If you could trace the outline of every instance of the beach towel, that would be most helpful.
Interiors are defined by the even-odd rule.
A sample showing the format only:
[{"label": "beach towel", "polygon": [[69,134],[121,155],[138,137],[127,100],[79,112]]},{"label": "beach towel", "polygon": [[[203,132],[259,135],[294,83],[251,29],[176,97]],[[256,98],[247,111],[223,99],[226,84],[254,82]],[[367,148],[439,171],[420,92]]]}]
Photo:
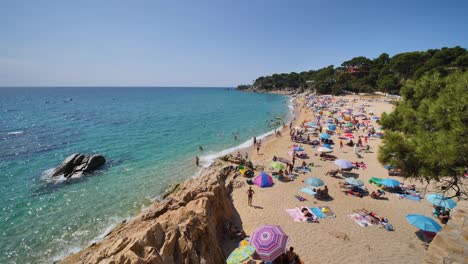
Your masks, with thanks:
[{"label": "beach towel", "polygon": [[310,209],[315,216],[317,216],[317,218],[326,218],[326,215],[322,212],[321,208],[315,207],[314,207],[310,208]]},{"label": "beach towel", "polygon": [[367,219],[360,215],[356,213],[350,215],[351,219],[353,219],[359,226],[363,227],[367,227],[369,225],[369,221],[368,223]]},{"label": "beach towel", "polygon": [[295,198],[300,201],[302,202],[303,201],[307,201],[307,199],[301,196],[295,195]]},{"label": "beach towel", "polygon": [[306,187],[303,188],[299,190],[301,190],[301,191],[310,195],[314,196],[314,195],[317,193],[312,190]]},{"label": "beach towel", "polygon": [[410,200],[419,202],[421,199],[421,198],[418,194],[418,196],[406,194],[399,194],[395,193],[395,195],[397,195],[401,198],[407,199]]},{"label": "beach towel", "polygon": [[300,222],[305,221],[305,218],[301,212],[296,208],[292,209],[286,209],[286,212],[292,217],[295,222]]},{"label": "beach towel", "polygon": [[311,172],[311,169],[308,167],[296,167],[294,170],[299,173],[301,173],[305,174]]},{"label": "beach towel", "polygon": [[326,218],[335,218],[336,216],[336,214],[327,206],[319,206],[319,207],[323,214],[325,214]]}]

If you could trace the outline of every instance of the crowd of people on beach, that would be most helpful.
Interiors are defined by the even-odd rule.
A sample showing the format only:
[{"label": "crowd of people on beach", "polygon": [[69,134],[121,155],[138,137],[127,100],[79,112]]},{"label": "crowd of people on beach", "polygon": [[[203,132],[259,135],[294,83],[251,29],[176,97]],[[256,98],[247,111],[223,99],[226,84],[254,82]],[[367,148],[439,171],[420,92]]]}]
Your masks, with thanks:
[{"label": "crowd of people on beach", "polygon": [[[373,151],[368,141],[383,138],[383,132],[379,126],[379,117],[374,115],[374,111],[368,109],[370,105],[365,102],[356,106],[360,101],[356,99],[350,100],[328,96],[307,96],[299,111],[310,111],[314,118],[306,120],[302,120],[298,126],[294,127],[292,121],[288,124],[291,147],[288,153],[288,159],[274,155],[271,158],[272,165],[269,169],[270,173],[266,177],[275,178],[282,183],[292,181],[301,175],[309,174],[314,166],[314,162],[306,162],[309,156],[305,149],[305,145],[317,152],[313,156],[317,156],[317,161],[326,162],[334,162],[338,168],[327,171],[324,175],[344,179],[337,184],[344,194],[362,198],[367,196],[377,200],[386,199],[386,193],[394,193],[402,199],[421,199],[415,185],[405,185],[395,180],[398,184],[386,184],[393,179],[381,179],[373,177],[368,183],[375,184],[380,188],[369,193],[363,181],[348,175],[358,175],[351,171],[366,170],[368,165],[364,162],[366,154]],[[373,211],[363,208],[352,211],[351,219],[361,226],[380,225],[386,230],[393,231],[394,227],[389,223],[389,219]],[[291,209],[290,215],[296,221],[302,221],[310,223],[318,223],[324,211],[329,212],[330,208],[321,208],[317,211],[311,208],[299,207],[296,213]],[[328,187],[321,179],[317,179],[318,185],[309,184],[300,190],[318,200],[331,199]],[[275,259],[272,263],[301,263],[292,246],[287,252]],[[450,218],[450,209],[434,205],[433,215],[445,225]],[[351,148],[357,159],[355,162],[344,161],[331,153],[338,149],[344,152],[344,148]],[[251,185],[255,184],[263,188],[256,180],[260,175],[253,180],[247,179],[249,186],[246,192],[248,206],[253,206],[253,199],[255,192]],[[254,167],[247,154],[243,157],[238,151],[237,158],[243,160],[242,165],[253,171]],[[401,176],[399,168],[391,167],[387,169],[389,176]],[[252,141],[257,154],[260,155],[261,141],[254,137]],[[281,131],[273,130],[274,137],[282,137]],[[306,197],[299,195],[294,196],[300,201],[308,201]]]}]

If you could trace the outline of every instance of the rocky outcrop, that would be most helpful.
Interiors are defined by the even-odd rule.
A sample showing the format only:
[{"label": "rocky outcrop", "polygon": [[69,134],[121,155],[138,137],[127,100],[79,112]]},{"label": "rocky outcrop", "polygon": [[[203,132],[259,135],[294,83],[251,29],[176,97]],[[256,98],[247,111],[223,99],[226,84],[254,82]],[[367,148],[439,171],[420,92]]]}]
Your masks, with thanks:
[{"label": "rocky outcrop", "polygon": [[[468,211],[465,209],[456,209],[457,211],[453,214],[451,218],[441,231],[439,232],[431,243],[425,257],[424,263],[433,263],[456,264],[468,263]],[[460,202],[458,206],[460,207],[462,202]]]},{"label": "rocky outcrop", "polygon": [[161,201],[154,204],[131,221],[116,228],[102,241],[76,254],[66,258],[60,263],[117,263],[194,264],[225,263],[225,257],[222,247],[223,231],[226,221],[232,218],[234,209],[230,196],[233,186],[233,179],[237,176],[235,167],[231,166],[210,168],[203,176],[187,181],[176,187],[174,192]]},{"label": "rocky outcrop", "polygon": [[91,173],[100,167],[105,164],[106,160],[102,155],[96,154],[89,155],[77,153],[71,155],[64,160],[53,172],[52,177],[55,177],[63,175],[66,178],[71,178],[80,177],[85,174]]}]

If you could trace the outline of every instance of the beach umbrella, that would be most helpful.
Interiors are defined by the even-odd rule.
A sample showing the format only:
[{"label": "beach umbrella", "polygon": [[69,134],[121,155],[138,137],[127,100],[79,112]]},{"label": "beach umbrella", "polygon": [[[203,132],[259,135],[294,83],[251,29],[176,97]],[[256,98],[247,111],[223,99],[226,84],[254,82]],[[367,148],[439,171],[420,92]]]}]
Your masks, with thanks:
[{"label": "beach umbrella", "polygon": [[327,139],[331,138],[330,137],[330,135],[326,133],[322,133],[321,135],[320,133],[320,138]]},{"label": "beach umbrella", "polygon": [[345,179],[345,182],[351,185],[357,186],[360,187],[358,186],[362,186],[365,184],[362,181],[362,180],[350,177]]},{"label": "beach umbrella", "polygon": [[278,162],[272,162],[270,165],[270,167],[276,170],[280,170],[283,169],[284,171],[285,167],[282,163]]},{"label": "beach umbrella", "polygon": [[434,220],[426,216],[417,214],[410,214],[406,216],[407,221],[414,226],[422,230],[431,232],[435,232],[435,233],[441,230],[443,228]]},{"label": "beach umbrella", "polygon": [[347,128],[352,127],[353,127],[353,124],[351,122],[347,122],[345,125],[345,127],[349,127]]},{"label": "beach umbrella", "polygon": [[320,179],[315,177],[311,177],[313,178],[310,178],[306,180],[305,181],[306,184],[314,187],[319,187],[324,185],[324,182]]},{"label": "beach umbrella", "polygon": [[457,203],[453,200],[440,194],[427,194],[426,197],[426,199],[434,205],[446,208],[451,209],[455,208],[457,205]]},{"label": "beach umbrella", "polygon": [[320,147],[316,149],[318,150],[316,151],[324,153],[328,153],[333,151],[332,149],[325,147]]},{"label": "beach umbrella", "polygon": [[297,151],[304,151],[304,148],[300,146],[296,146],[292,148],[294,149],[292,150]]},{"label": "beach umbrella", "polygon": [[262,188],[267,187],[271,187],[273,184],[273,178],[265,172],[261,172],[258,176],[254,178],[253,183]]},{"label": "beach umbrella", "polygon": [[329,129],[333,131],[336,130],[336,125],[332,124],[331,123],[328,127]]},{"label": "beach umbrella", "polygon": [[336,161],[335,159],[335,164],[343,169],[348,169],[353,167],[353,164],[349,161],[342,159],[337,159]]},{"label": "beach umbrella", "polygon": [[381,181],[381,185],[383,185],[387,187],[395,187],[400,186],[400,182],[396,180],[390,178],[386,178]]},{"label": "beach umbrella", "polygon": [[250,245],[245,245],[247,246],[241,246],[235,249],[229,256],[227,260],[227,264],[237,264],[241,263],[246,260],[250,258],[255,252],[255,247],[254,247]]},{"label": "beach umbrella", "polygon": [[379,117],[377,116],[373,116],[372,119],[375,120],[379,120]]},{"label": "beach umbrella", "polygon": [[262,260],[269,261],[273,261],[281,255],[286,252],[286,247],[289,237],[285,233],[280,226],[274,225],[265,225],[256,229],[252,235],[250,240],[250,244],[255,247],[257,254]]},{"label": "beach umbrella", "polygon": [[332,149],[332,146],[329,144],[324,144],[323,147],[330,149]]}]

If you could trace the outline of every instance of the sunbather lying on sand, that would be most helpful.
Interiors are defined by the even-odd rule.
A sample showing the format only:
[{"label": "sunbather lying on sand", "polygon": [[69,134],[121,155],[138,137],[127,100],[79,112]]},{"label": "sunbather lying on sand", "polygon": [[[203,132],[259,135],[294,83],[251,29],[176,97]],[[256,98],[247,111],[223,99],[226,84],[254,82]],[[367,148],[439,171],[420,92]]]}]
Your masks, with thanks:
[{"label": "sunbather lying on sand", "polygon": [[301,209],[301,213],[302,212],[304,217],[306,217],[307,222],[318,222],[318,221],[314,215],[306,208],[305,207]]},{"label": "sunbather lying on sand", "polygon": [[356,186],[347,183],[345,182],[339,182],[339,184],[340,188],[345,189],[352,189]]},{"label": "sunbather lying on sand", "polygon": [[348,194],[362,198],[363,196],[364,191],[358,187],[354,186],[352,188],[348,190],[347,189],[341,190],[346,194]]},{"label": "sunbather lying on sand", "polygon": [[336,175],[341,171],[337,169],[338,170],[330,170],[324,175],[329,175],[333,177],[334,177],[338,176]]},{"label": "sunbather lying on sand", "polygon": [[336,160],[337,157],[336,156],[325,153],[322,152],[320,155],[321,160],[328,160],[332,161]]},{"label": "sunbather lying on sand", "polygon": [[371,198],[376,199],[377,199],[385,194],[385,192],[379,189],[380,190],[374,191],[370,194],[370,196]]},{"label": "sunbather lying on sand", "polygon": [[372,224],[379,224],[379,223],[384,221],[384,218],[380,216],[376,213],[371,211],[369,211],[363,208],[362,209],[354,210],[353,211],[364,217]]}]

